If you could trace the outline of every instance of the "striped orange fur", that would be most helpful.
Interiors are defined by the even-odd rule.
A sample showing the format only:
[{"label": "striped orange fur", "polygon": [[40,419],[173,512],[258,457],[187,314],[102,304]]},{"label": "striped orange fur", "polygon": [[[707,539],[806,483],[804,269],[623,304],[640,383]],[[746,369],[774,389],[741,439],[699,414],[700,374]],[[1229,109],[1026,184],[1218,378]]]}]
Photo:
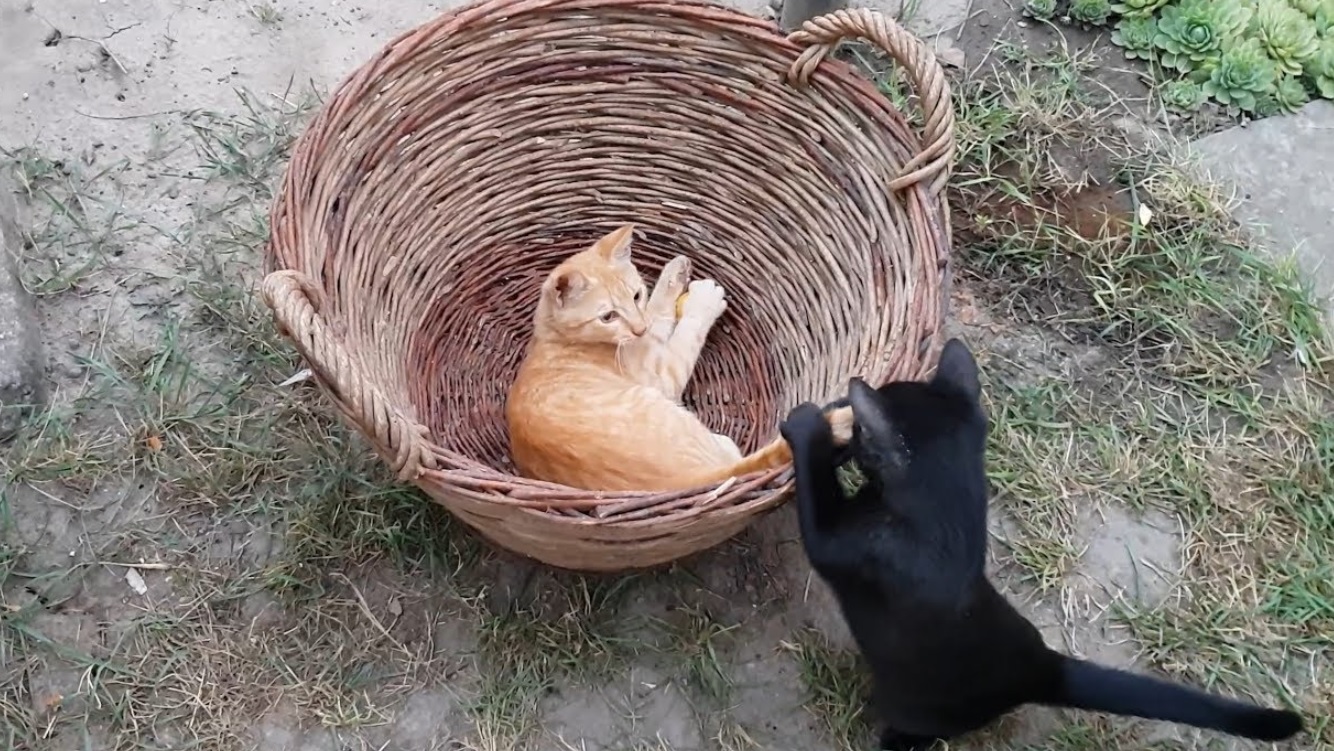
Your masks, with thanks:
[{"label": "striped orange fur", "polygon": [[[523,475],[588,490],[672,490],[703,486],[788,462],[792,455],[781,437],[744,458],[730,437],[713,433],[680,402],[711,328],[727,307],[723,288],[709,278],[689,282],[690,264],[684,256],[673,259],[664,269],[651,295],[631,259],[632,225],[624,225],[560,264],[545,280],[535,312],[533,338],[506,402],[512,458]],[[838,439],[845,442],[851,434],[851,411],[845,407],[829,415]],[[688,286],[688,295],[677,318],[676,303]]]}]

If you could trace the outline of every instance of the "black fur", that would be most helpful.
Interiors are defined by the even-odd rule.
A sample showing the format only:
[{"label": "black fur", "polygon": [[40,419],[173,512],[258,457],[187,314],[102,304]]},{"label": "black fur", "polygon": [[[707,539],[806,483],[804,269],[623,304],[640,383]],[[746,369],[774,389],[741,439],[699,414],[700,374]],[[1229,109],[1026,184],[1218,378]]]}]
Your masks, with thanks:
[{"label": "black fur", "polygon": [[847,402],[854,408],[855,426],[851,449],[867,481],[854,498],[845,498],[835,475],[839,458],[820,408],[808,402],[794,409],[780,429],[794,454],[798,511],[803,543],[813,567],[834,590],[847,623],[874,675],[874,708],[886,726],[879,745],[888,751],[924,751],[936,741],[975,731],[1022,704],[1033,703],[1172,721],[1270,742],[1291,737],[1304,727],[1299,715],[1236,701],[1161,680],[1096,665],[1049,650],[1038,631],[989,583],[984,571],[987,543],[985,453],[988,424],[981,406],[979,376],[974,358],[963,343],[953,339],[945,346],[935,375],[930,382],[895,382],[874,390],[858,378],[850,381]]}]

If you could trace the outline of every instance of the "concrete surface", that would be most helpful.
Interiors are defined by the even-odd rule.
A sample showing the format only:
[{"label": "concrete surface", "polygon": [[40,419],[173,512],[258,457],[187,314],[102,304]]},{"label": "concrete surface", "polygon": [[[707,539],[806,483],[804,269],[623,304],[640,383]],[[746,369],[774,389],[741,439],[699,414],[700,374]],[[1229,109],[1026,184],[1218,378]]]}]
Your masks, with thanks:
[{"label": "concrete surface", "polygon": [[1202,175],[1235,191],[1237,202],[1232,215],[1254,232],[1257,238],[1278,257],[1293,255],[1308,275],[1316,294],[1325,299],[1327,311],[1334,296],[1334,102],[1316,100],[1294,115],[1275,117],[1222,131],[1195,141],[1189,149]]},{"label": "concrete surface", "polygon": [[15,184],[8,176],[0,175],[0,441],[8,440],[19,426],[31,407],[45,401],[46,393],[40,331],[31,297],[23,289],[17,273],[17,254],[21,247]]},{"label": "concrete surface", "polygon": [[[915,9],[911,8],[905,25],[916,34],[925,39],[957,27],[967,18],[974,3],[969,0],[922,0]],[[883,12],[892,16],[898,14],[903,3],[898,0],[849,0],[847,6],[853,8],[869,8]]]}]

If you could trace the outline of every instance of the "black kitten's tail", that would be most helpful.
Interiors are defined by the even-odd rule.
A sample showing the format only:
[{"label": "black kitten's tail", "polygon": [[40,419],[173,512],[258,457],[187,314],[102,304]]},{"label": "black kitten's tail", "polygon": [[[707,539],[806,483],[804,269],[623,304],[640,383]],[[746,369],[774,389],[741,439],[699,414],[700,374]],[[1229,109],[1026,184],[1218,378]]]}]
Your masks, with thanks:
[{"label": "black kitten's tail", "polygon": [[1064,694],[1050,703],[1060,706],[1180,723],[1258,740],[1277,741],[1289,738],[1304,729],[1301,716],[1289,711],[1269,709],[1207,693],[1196,689],[1155,678],[1106,667],[1085,661],[1063,656],[1062,666]]}]

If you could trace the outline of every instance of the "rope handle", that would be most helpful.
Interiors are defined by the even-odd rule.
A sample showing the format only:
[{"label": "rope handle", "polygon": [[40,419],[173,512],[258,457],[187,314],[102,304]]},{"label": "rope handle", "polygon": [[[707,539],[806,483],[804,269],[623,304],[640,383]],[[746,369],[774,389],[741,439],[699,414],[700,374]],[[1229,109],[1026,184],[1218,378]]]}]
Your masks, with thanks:
[{"label": "rope handle", "polygon": [[291,340],[312,369],[335,397],[335,402],[393,457],[390,461],[401,482],[412,482],[426,470],[436,467],[427,428],[404,416],[362,372],[357,360],[350,355],[320,315],[325,299],[323,292],[308,276],[293,270],[280,270],[268,274],[261,282],[260,291],[263,301],[273,312],[280,333]]},{"label": "rope handle", "polygon": [[807,47],[793,64],[788,73],[789,81],[804,86],[823,60],[845,39],[860,39],[874,44],[895,60],[907,73],[917,94],[924,121],[922,132],[923,150],[903,167],[903,173],[891,182],[890,189],[896,191],[927,179],[931,180],[929,190],[932,195],[938,194],[948,181],[952,168],[955,149],[954,116],[948,81],[934,54],[922,41],[884,14],[864,8],[839,10],[809,20],[786,37],[790,42]]}]

